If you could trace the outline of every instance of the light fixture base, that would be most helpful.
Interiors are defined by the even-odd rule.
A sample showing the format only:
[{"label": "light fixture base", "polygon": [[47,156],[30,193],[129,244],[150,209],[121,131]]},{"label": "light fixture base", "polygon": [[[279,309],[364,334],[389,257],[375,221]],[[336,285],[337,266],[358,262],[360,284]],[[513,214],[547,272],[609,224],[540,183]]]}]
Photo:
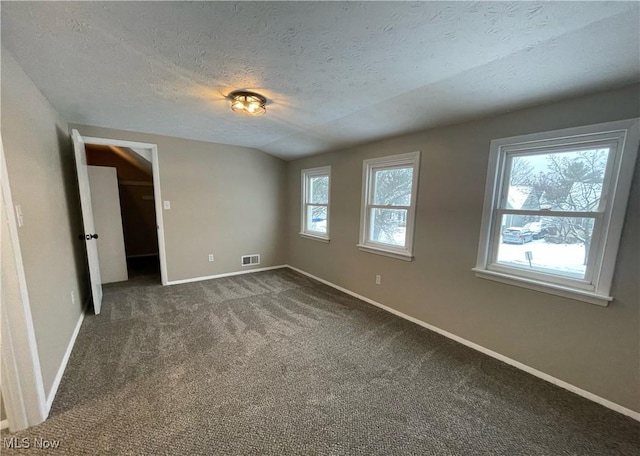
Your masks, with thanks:
[{"label": "light fixture base", "polygon": [[240,91],[235,91],[229,94],[228,97],[231,101],[231,109],[235,112],[251,116],[258,116],[266,113],[266,107],[267,99],[263,96],[254,92],[239,90]]}]

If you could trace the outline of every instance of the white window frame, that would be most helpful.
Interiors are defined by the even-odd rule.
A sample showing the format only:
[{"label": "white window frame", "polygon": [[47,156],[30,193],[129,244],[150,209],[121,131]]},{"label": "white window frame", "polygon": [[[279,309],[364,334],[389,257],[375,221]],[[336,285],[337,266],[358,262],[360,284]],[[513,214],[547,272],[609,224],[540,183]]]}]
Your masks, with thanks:
[{"label": "white window frame", "polygon": [[[412,261],[414,257],[413,252],[416,206],[418,187],[420,163],[420,151],[379,158],[363,160],[363,181],[361,207],[360,237],[357,246],[361,251],[387,256],[407,261]],[[386,169],[394,169],[400,167],[413,167],[411,198],[409,206],[373,205],[373,176],[375,171]],[[369,240],[371,213],[373,208],[407,209],[407,213],[405,246],[403,247]]]},{"label": "white window frame", "polygon": [[[610,294],[616,260],[640,139],[640,118],[494,140],[491,144],[482,221],[476,267],[472,268],[478,277],[497,281],[603,306],[607,306],[614,298]],[[500,207],[508,189],[506,178],[511,157],[579,147],[594,147],[607,143],[612,146],[603,184],[600,205],[596,212],[586,213],[594,222],[591,247],[584,279],[580,280],[562,276],[530,271],[497,263],[497,252],[499,247],[501,218],[504,213],[523,213],[523,210],[511,210]],[[555,216],[567,216],[566,212],[542,210],[525,210],[526,215]],[[581,212],[573,212],[570,216],[580,216]]]},{"label": "white window frame", "polygon": [[[331,190],[331,165],[307,169],[302,169],[301,174],[302,183],[301,186],[302,191],[301,198],[301,228],[299,235],[305,238],[329,243],[330,239],[330,212]],[[307,229],[307,209],[309,205],[316,206],[323,206],[327,208],[327,216],[326,233],[311,230]],[[309,186],[311,178],[323,177],[328,176],[328,199],[326,204],[312,203],[307,200],[310,195]]]}]

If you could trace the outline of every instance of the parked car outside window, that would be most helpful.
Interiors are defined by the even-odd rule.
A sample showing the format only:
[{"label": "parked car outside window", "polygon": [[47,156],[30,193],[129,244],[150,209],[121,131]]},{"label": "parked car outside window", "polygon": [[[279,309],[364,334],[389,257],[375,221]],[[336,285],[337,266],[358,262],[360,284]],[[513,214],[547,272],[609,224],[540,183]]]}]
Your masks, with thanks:
[{"label": "parked car outside window", "polygon": [[533,239],[543,239],[547,235],[548,231],[548,227],[545,223],[541,222],[530,222],[525,224],[523,228],[531,231]]},{"label": "parked car outside window", "polygon": [[503,231],[502,236],[502,243],[510,243],[523,244],[533,241],[533,235],[532,231],[527,228],[521,227],[508,227]]}]

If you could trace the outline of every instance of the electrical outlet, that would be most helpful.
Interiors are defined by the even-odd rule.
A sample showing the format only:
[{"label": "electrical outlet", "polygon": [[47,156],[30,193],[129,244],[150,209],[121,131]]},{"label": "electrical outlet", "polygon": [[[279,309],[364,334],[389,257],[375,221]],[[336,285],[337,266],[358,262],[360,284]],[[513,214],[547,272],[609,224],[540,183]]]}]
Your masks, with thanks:
[{"label": "electrical outlet", "polygon": [[375,283],[378,285],[382,284],[381,283],[381,275],[376,275],[375,278]]},{"label": "electrical outlet", "polygon": [[209,254],[208,256],[208,260],[209,262],[213,262],[214,260],[214,256],[213,254]]},{"label": "electrical outlet", "polygon": [[170,210],[171,208],[171,206],[170,201],[164,201],[163,204],[163,208],[166,210]]}]

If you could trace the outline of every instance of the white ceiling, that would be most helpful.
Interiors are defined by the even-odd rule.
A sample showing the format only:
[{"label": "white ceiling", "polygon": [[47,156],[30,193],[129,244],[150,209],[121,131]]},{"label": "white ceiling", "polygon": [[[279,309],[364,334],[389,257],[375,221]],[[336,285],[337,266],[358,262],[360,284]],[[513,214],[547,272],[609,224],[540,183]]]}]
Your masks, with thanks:
[{"label": "white ceiling", "polygon": [[[287,160],[366,141],[577,94],[640,81],[640,2],[255,2],[2,2],[2,46],[9,50],[57,110],[72,122],[253,147]],[[253,89],[269,97],[267,115],[253,118],[232,113],[225,95],[236,89]]]}]

